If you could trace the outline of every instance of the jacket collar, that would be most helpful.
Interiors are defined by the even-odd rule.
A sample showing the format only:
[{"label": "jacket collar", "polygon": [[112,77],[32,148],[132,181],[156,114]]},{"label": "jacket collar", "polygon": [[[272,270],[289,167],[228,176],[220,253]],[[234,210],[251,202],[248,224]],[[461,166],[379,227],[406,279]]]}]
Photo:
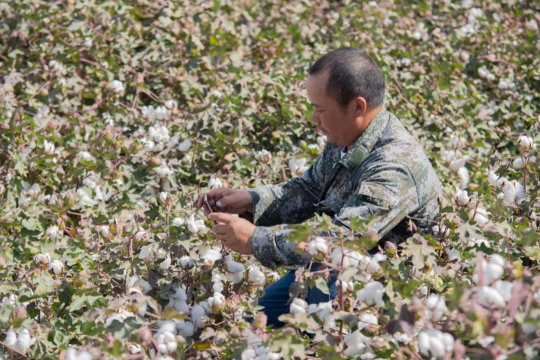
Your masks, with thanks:
[{"label": "jacket collar", "polygon": [[355,142],[348,150],[345,156],[338,161],[340,163],[351,170],[361,164],[371,151],[376,143],[379,139],[387,125],[389,120],[389,114],[384,105],[383,105],[375,117],[365,130],[362,133]]}]

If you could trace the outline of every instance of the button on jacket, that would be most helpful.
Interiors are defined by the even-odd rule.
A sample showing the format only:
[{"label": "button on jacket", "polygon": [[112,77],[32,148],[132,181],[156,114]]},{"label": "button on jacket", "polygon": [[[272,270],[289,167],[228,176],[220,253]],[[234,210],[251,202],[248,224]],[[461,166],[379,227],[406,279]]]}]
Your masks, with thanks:
[{"label": "button on jacket", "polygon": [[435,219],[439,213],[438,198],[442,191],[440,182],[427,156],[418,142],[405,128],[399,120],[383,106],[376,116],[342,158],[340,146],[327,143],[323,152],[303,175],[280,184],[264,186],[249,190],[253,198],[253,214],[244,213],[243,217],[253,222],[256,226],[250,238],[253,255],[265,266],[271,268],[286,266],[303,265],[309,262],[311,255],[297,253],[293,242],[286,240],[291,228],[285,224],[298,224],[310,219],[317,213],[333,216],[333,223],[350,229],[350,219],[355,217],[364,218],[374,215],[381,217],[372,229],[379,233],[379,246],[388,240],[398,244],[411,236],[408,215],[420,220],[412,220],[420,229],[427,229],[430,225],[429,220]]}]

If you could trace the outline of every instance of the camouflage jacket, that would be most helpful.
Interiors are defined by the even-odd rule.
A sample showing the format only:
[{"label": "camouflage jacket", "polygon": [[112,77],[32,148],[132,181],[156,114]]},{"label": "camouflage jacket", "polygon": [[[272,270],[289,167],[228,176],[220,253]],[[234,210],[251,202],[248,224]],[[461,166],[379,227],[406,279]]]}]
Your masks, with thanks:
[{"label": "camouflage jacket", "polygon": [[[296,252],[294,243],[286,239],[291,230],[286,224],[295,224],[303,222],[322,212],[334,214],[333,223],[350,228],[350,219],[354,217],[364,218],[376,214],[381,217],[373,229],[379,233],[379,246],[388,240],[399,243],[411,236],[408,215],[418,219],[435,219],[439,212],[438,198],[442,191],[440,182],[427,156],[418,142],[406,129],[398,119],[383,106],[372,122],[349,149],[342,159],[340,146],[327,143],[323,152],[301,176],[280,184],[264,186],[249,190],[253,198],[253,213],[245,217],[257,225],[250,238],[253,255],[265,266],[272,269],[281,266],[304,265],[310,261],[310,254]],[[428,221],[412,220],[421,229],[433,225]]]}]

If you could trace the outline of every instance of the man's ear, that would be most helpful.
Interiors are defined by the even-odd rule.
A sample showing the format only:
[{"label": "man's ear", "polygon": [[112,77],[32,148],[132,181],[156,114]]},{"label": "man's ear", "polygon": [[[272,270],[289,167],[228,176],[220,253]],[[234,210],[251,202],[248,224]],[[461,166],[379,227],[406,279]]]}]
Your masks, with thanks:
[{"label": "man's ear", "polygon": [[355,99],[355,103],[356,107],[355,110],[355,114],[357,118],[360,117],[364,116],[364,115],[367,111],[367,104],[366,100],[362,97],[358,97]]}]

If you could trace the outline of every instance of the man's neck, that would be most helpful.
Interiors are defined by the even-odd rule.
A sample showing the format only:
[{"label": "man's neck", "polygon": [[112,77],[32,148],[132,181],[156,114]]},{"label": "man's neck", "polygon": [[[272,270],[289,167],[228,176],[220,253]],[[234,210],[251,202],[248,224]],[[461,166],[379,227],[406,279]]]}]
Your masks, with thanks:
[{"label": "man's neck", "polygon": [[365,112],[364,120],[361,125],[360,128],[360,133],[355,138],[352,142],[344,147],[344,152],[347,152],[350,147],[351,147],[367,128],[382,108],[382,104],[377,107],[369,110]]}]

